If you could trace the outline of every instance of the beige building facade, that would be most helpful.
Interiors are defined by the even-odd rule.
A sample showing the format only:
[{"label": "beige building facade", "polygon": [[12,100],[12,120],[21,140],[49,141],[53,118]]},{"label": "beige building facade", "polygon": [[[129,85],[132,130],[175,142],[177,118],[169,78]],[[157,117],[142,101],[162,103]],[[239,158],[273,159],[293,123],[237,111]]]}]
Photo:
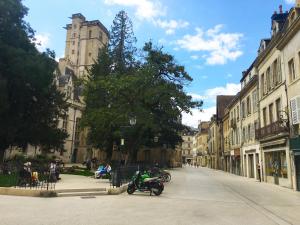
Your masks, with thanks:
[{"label": "beige building facade", "polygon": [[259,122],[258,101],[258,78],[257,71],[253,64],[252,64],[248,70],[244,72],[241,81],[241,86],[242,88],[240,93],[241,111],[241,125],[240,129],[241,133],[241,155],[243,176],[250,178],[255,178],[256,180],[260,180],[262,175],[261,172],[261,160],[259,143],[257,139],[256,140],[255,130],[258,126]]},{"label": "beige building facade", "polygon": [[290,136],[290,152],[292,188],[296,190],[300,191],[300,132],[299,128],[300,120],[300,1],[299,1],[295,8],[292,8],[287,19],[285,26],[285,30],[283,35],[278,45],[278,48],[281,52],[281,56],[283,60],[283,66],[282,70],[285,75],[288,98],[289,114]]},{"label": "beige building facade", "polygon": [[260,127],[256,131],[257,138],[259,139],[263,164],[263,179],[265,182],[272,183],[290,188],[292,184],[291,179],[291,162],[288,141],[289,135],[289,131],[285,124],[282,124],[282,119],[287,119],[288,103],[287,105],[286,75],[282,69],[282,56],[277,46],[283,31],[283,29],[288,13],[284,13],[281,9],[279,13],[274,13],[272,17],[272,37],[268,40],[262,40],[259,53],[255,65],[257,67],[259,79],[259,107]]}]

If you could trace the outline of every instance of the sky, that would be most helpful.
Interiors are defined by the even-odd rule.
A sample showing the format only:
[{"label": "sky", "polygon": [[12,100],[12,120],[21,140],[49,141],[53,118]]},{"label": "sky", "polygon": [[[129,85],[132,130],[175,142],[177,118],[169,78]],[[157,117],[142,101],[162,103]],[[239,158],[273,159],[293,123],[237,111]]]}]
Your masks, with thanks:
[{"label": "sky", "polygon": [[192,115],[183,114],[183,123],[196,128],[199,121],[208,121],[216,111],[216,95],[235,95],[240,89],[240,81],[243,71],[249,67],[257,55],[260,39],[271,37],[271,17],[274,11],[279,11],[279,5],[283,5],[284,12],[295,5],[295,0],[253,0],[249,1],[241,0],[118,0],[23,0],[23,4],[30,9],[25,19],[36,32],[36,38],[40,44],[39,49],[42,51],[49,48],[55,51],[57,58],[64,57],[66,30],[62,28],[67,24],[71,23],[70,16],[75,13],[81,13],[89,20],[99,20],[110,30],[113,19],[119,10],[126,10],[133,23],[133,29],[138,41],[136,47],[142,47],[144,43],[150,40],[158,46],[163,46],[164,51],[174,55],[177,63],[183,65],[193,80],[184,90],[196,100],[203,100],[204,104],[201,111],[197,109],[192,109]]}]

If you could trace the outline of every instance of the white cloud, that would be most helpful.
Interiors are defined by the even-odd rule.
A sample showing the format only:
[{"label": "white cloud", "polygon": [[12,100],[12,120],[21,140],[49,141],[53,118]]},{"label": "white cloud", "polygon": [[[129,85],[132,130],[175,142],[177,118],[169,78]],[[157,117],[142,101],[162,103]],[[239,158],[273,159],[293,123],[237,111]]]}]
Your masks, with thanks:
[{"label": "white cloud", "polygon": [[168,20],[170,21],[158,19],[154,24],[161,28],[165,30],[166,34],[170,35],[175,33],[175,30],[189,26],[189,23],[186,21],[178,20]]},{"label": "white cloud", "polygon": [[35,35],[35,40],[34,42],[38,50],[42,52],[42,51],[46,51],[44,50],[48,47],[50,40],[50,34],[46,33],[43,33]]},{"label": "white cloud", "polygon": [[189,96],[192,96],[193,100],[202,100],[206,99],[206,96],[204,96],[194,93],[188,93]]},{"label": "white cloud", "polygon": [[165,14],[165,10],[161,3],[157,0],[156,1],[146,0],[104,0],[104,3],[108,5],[118,5],[128,7],[134,7],[135,9],[135,14],[137,18],[150,20],[154,18]]},{"label": "white cloud", "polygon": [[[196,93],[188,93],[188,95],[192,96],[193,100],[204,100],[204,104],[215,104],[217,94],[218,95],[236,95],[240,90],[240,84],[228,83],[224,86],[221,86],[209,89],[208,89],[204,92],[204,96]],[[186,113],[182,113],[182,120],[183,124],[194,127],[197,127],[199,121],[208,121],[211,119],[212,115],[216,113],[216,106],[211,106],[213,107],[209,107],[205,108],[201,111],[197,109],[192,109],[192,115]]]},{"label": "white cloud", "polygon": [[195,60],[199,59],[199,56],[195,55],[193,55],[190,57],[194,60]]},{"label": "white cloud", "polygon": [[295,4],[295,0],[285,0],[286,3],[291,5],[294,4]]},{"label": "white cloud", "polygon": [[185,35],[183,38],[176,41],[176,45],[181,48],[189,51],[196,52],[209,53],[205,57],[207,64],[212,65],[220,64],[221,65],[226,64],[229,60],[234,61],[243,54],[240,48],[240,41],[244,34],[238,33],[227,33],[221,32],[223,25],[217,25],[213,28],[209,29],[205,31],[200,28],[196,28],[196,35]]},{"label": "white cloud", "polygon": [[207,89],[205,92],[205,96],[210,99],[215,99],[217,95],[234,95],[238,93],[240,91],[241,87],[239,83],[238,84],[232,83],[228,83],[224,86],[216,87],[215,88]]},{"label": "white cloud", "polygon": [[191,114],[183,113],[182,116],[182,123],[189,126],[193,127],[197,127],[200,120],[201,121],[209,121],[212,116],[212,115],[216,113],[216,107],[214,106],[215,107],[206,108],[201,111],[197,109],[192,109],[192,116]]}]

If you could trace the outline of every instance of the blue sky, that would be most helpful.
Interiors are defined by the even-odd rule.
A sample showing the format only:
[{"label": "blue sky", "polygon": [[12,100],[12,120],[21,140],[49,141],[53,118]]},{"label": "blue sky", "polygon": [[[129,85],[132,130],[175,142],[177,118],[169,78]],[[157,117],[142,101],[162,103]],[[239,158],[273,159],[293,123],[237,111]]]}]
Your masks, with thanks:
[{"label": "blue sky", "polygon": [[29,13],[26,19],[36,31],[36,36],[41,44],[41,50],[47,47],[55,51],[58,58],[63,57],[65,44],[65,37],[66,33],[63,27],[70,22],[69,18],[72,14],[80,12],[89,20],[99,19],[109,30],[115,15],[120,10],[124,9],[133,21],[134,31],[138,41],[138,48],[150,39],[159,46],[164,46],[164,50],[174,55],[178,63],[184,65],[187,70],[194,80],[185,90],[195,98],[204,100],[203,113],[193,109],[193,115],[183,115],[183,123],[196,127],[198,120],[208,120],[215,111],[215,96],[219,94],[235,94],[240,88],[239,82],[242,73],[252,62],[256,57],[260,39],[270,37],[271,17],[282,3],[284,11],[289,10],[294,4],[294,0],[253,0],[249,1],[239,0],[122,0],[47,0],[40,1],[34,0],[24,0],[23,2],[29,9]]}]

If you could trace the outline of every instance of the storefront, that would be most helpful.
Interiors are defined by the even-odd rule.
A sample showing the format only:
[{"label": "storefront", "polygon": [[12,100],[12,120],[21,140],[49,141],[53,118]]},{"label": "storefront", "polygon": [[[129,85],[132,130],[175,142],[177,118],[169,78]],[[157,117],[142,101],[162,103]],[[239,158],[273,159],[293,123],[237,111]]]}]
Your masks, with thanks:
[{"label": "storefront", "polygon": [[251,145],[243,147],[242,149],[243,155],[242,160],[243,158],[242,166],[243,164],[243,174],[244,176],[249,178],[253,178],[257,180],[260,180],[261,174],[261,169],[260,171],[261,165],[261,159],[260,155],[259,144],[254,144],[256,145]]},{"label": "storefront", "polygon": [[230,161],[231,167],[231,173],[238,175],[242,174],[241,173],[241,168],[240,170],[241,164],[240,153],[240,149],[238,148],[239,149],[235,149],[231,151],[231,161],[230,159],[231,163]]},{"label": "storefront", "polygon": [[286,139],[281,140],[265,143],[261,145],[263,152],[264,175],[264,179],[266,182],[290,188],[292,187],[291,182],[291,176],[290,157],[289,150],[287,146]]},{"label": "storefront", "polygon": [[294,185],[293,185],[295,190],[300,191],[300,136],[298,136],[298,137],[290,139],[290,149],[293,156],[292,159],[294,159]]}]

